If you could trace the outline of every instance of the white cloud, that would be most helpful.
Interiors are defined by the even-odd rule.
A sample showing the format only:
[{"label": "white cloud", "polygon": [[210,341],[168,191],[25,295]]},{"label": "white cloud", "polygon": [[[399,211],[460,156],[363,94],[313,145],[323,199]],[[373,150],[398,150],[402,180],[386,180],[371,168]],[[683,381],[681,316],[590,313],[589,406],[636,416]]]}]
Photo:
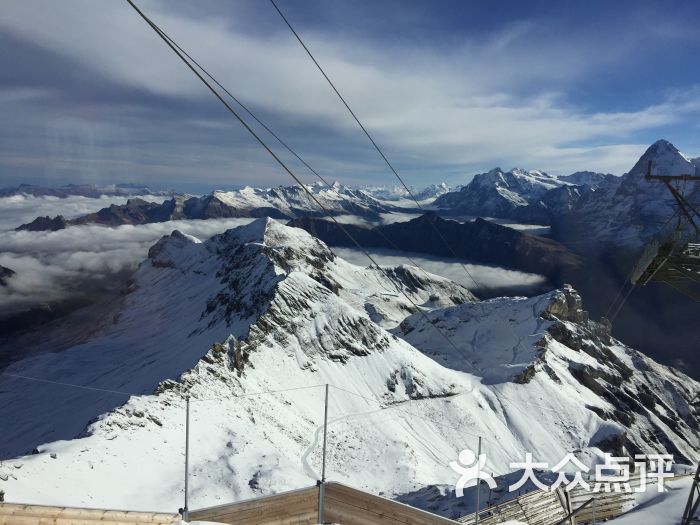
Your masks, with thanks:
[{"label": "white cloud", "polygon": [[[585,32],[561,38],[554,46],[538,21],[526,21],[508,26],[488,37],[466,38],[450,49],[413,46],[376,46],[373,41],[351,40],[341,35],[304,30],[304,36],[355,109],[392,156],[438,166],[491,166],[497,163],[560,171],[591,169],[621,173],[630,168],[644,147],[629,140],[630,134],[679,123],[700,111],[700,92],[691,89],[632,111],[597,112],[573,106],[562,95],[562,86],[586,75],[600,74],[603,69],[625,59],[644,38],[644,32],[592,39]],[[363,139],[350,118],[286,30],[246,32],[213,17],[186,15],[164,2],[142,2],[145,11],[246,102],[275,114],[280,119],[324,126],[339,134],[339,142],[352,138],[356,145]],[[99,3],[77,0],[62,2],[11,2],[5,6],[0,28],[71,58],[119,84],[166,96],[205,99],[209,94],[145,24],[124,2]],[[581,144],[614,141],[613,145],[602,147]],[[207,119],[209,127],[217,123]]]},{"label": "white cloud", "polygon": [[199,238],[205,239],[239,225],[247,223],[254,219],[214,219],[203,221],[173,221],[137,226],[126,225],[114,228],[92,225],[72,227],[54,232],[0,231],[0,264],[17,272],[8,282],[8,287],[0,287],[0,316],[19,311],[27,307],[68,298],[90,291],[112,287],[111,281],[116,275],[134,270],[146,257],[149,248],[161,237],[176,229]]},{"label": "white cloud", "polygon": [[[546,282],[546,278],[540,275],[506,269],[501,267],[484,265],[448,258],[441,258],[407,252],[381,249],[371,249],[367,250],[379,264],[388,266],[405,265],[417,265],[428,272],[436,274],[461,284],[471,290],[475,290],[477,286],[497,289],[520,288],[534,288],[543,286]],[[357,249],[334,247],[333,251],[342,258],[354,264],[365,266],[371,263],[364,253]],[[462,266],[464,264],[478,284],[467,275]]]},{"label": "white cloud", "polygon": [[130,198],[136,198],[156,202],[162,202],[166,198],[149,195],[127,197],[105,196],[93,198],[78,196],[70,196],[62,199],[57,197],[47,196],[38,197],[23,194],[7,197],[0,197],[0,231],[13,229],[34,219],[38,216],[51,216],[62,215],[67,218],[72,218],[97,211],[112,204],[122,205]]}]

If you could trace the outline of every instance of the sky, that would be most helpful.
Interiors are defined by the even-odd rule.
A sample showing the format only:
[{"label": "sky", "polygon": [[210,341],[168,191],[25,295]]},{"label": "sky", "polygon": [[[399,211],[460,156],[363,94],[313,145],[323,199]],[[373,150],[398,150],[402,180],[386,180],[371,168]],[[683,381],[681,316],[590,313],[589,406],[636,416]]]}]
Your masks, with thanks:
[{"label": "sky", "polygon": [[[700,156],[700,31],[700,5],[696,2],[551,2],[278,0],[282,9],[406,182],[418,187],[433,183],[464,184],[475,174],[495,167],[539,169],[560,175],[587,169],[620,174],[628,171],[649,144],[664,137],[690,156]],[[53,0],[4,0],[0,23],[0,187],[24,183],[42,184],[140,182],[159,188],[198,192],[252,185],[288,185],[292,180],[175,56],[125,1]],[[350,184],[392,185],[398,183],[267,0],[140,0],[137,5],[285,140],[324,177]],[[312,182],[314,177],[263,133],[264,137],[303,180]]]}]

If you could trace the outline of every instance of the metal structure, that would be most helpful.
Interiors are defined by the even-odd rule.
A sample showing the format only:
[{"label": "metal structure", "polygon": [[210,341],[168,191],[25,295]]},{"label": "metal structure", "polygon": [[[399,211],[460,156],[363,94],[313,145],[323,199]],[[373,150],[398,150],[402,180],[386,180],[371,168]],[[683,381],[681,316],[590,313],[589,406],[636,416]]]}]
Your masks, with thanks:
[{"label": "metal structure", "polygon": [[[663,182],[678,204],[680,215],[686,220],[691,234],[682,231],[680,218],[675,231],[663,242],[656,239],[649,243],[633,270],[630,280],[633,285],[637,284],[644,285],[653,280],[665,283],[695,301],[700,302],[700,228],[698,224],[700,213],[672,183],[683,181],[700,182],[700,174],[664,175],[652,175],[652,163],[650,159],[645,179],[651,181],[655,180]],[[688,525],[697,521],[695,516],[700,504],[700,465],[699,463],[682,519],[682,525]]]},{"label": "metal structure", "polygon": [[322,466],[322,471],[321,480],[318,481],[319,488],[318,503],[318,523],[322,525],[325,524],[325,499],[326,477],[326,463],[327,441],[328,406],[328,401],[329,385],[326,383],[325,388],[324,415],[323,432]]},{"label": "metal structure", "polygon": [[684,512],[682,520],[682,525],[690,525],[693,523],[698,523],[698,519],[695,517],[699,507],[700,507],[700,462],[699,462],[690,493]]},{"label": "metal structure", "polygon": [[480,465],[479,460],[481,456],[482,441],[482,437],[480,435],[478,438],[477,469],[476,502],[476,510],[474,516],[474,524],[478,525],[479,519],[480,504],[481,480],[479,476],[479,469]]},{"label": "metal structure", "polygon": [[[651,181],[655,180],[663,182],[678,204],[680,216],[674,232],[664,240],[655,239],[648,243],[632,272],[630,280],[633,285],[645,285],[652,281],[662,282],[700,303],[700,213],[672,183],[682,181],[700,181],[700,175],[691,174],[675,175],[652,175],[652,162],[649,161],[646,179]],[[687,227],[682,228],[682,219],[687,223]]]},{"label": "metal structure", "polygon": [[188,394],[186,397],[186,409],[185,432],[185,461],[184,484],[184,507],[178,511],[181,514],[183,521],[189,521],[188,496],[189,460],[189,440],[190,406],[190,398]]}]

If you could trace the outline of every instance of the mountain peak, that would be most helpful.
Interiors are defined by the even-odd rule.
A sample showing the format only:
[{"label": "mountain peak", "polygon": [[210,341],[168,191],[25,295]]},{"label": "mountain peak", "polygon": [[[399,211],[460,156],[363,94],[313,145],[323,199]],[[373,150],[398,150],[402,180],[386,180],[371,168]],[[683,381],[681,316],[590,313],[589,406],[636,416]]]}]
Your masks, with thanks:
[{"label": "mountain peak", "polygon": [[653,143],[645,152],[629,173],[635,176],[646,175],[649,161],[652,161],[652,173],[655,175],[669,175],[674,176],[695,173],[696,168],[690,159],[682,153],[670,142],[664,139],[662,139]]},{"label": "mountain peak", "polygon": [[651,149],[653,148],[658,149],[663,148],[678,151],[673,144],[669,141],[665,139],[660,139],[656,141],[648,148]]},{"label": "mountain peak", "polygon": [[154,267],[168,267],[173,268],[177,267],[177,262],[185,248],[189,245],[194,245],[202,242],[195,237],[183,233],[178,230],[174,230],[170,235],[165,235],[154,244],[148,251],[148,257]]}]

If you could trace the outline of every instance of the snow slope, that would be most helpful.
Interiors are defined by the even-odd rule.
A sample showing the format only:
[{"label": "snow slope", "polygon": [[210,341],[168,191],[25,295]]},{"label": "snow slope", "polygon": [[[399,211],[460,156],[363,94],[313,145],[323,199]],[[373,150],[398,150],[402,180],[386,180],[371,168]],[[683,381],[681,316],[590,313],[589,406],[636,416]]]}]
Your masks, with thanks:
[{"label": "snow slope", "polygon": [[[535,298],[500,298],[474,303],[458,305],[430,312],[426,318],[412,315],[403,322],[400,328],[404,339],[440,363],[482,377],[482,383],[492,385],[496,393],[507,396],[513,383],[525,385],[519,392],[520,402],[528,395],[536,407],[537,399],[555,398],[541,408],[559,407],[559,411],[568,410],[559,404],[561,398],[575,399],[607,421],[586,444],[621,453],[650,453],[661,448],[667,449],[679,460],[694,461],[697,438],[692,435],[698,425],[697,414],[693,415],[693,395],[698,386],[679,372],[656,363],[612,338],[609,325],[591,321],[583,309],[580,296],[569,286]],[[441,344],[431,336],[428,324],[439,327],[460,342],[459,351]],[[567,427],[570,422],[552,421],[552,425]],[[532,417],[531,413],[525,412],[517,416]]]},{"label": "snow slope", "polygon": [[[158,241],[138,270],[120,304],[114,304],[109,323],[88,342],[54,354],[47,353],[14,363],[0,378],[0,410],[10,424],[0,436],[0,485],[8,501],[113,508],[174,510],[182,506],[185,396],[191,397],[190,508],[196,508],[314,484],[320,472],[323,384],[330,383],[328,477],[373,492],[396,496],[432,484],[454,484],[455,474],[448,465],[464,447],[475,448],[477,435],[483,435],[491,472],[503,474],[528,451],[543,461],[556,462],[573,450],[583,458],[595,462],[604,449],[643,447],[637,437],[645,435],[648,447],[687,456],[697,452],[698,407],[688,404],[700,386],[681,374],[656,364],[608,337],[605,329],[586,320],[574,291],[567,288],[538,298],[477,302],[465,288],[407,266],[387,268],[389,283],[378,269],[356,267],[335,256],[325,245],[305,232],[262,218],[202,242],[177,232]],[[615,396],[626,392],[645,401],[624,421]],[[396,289],[396,285],[449,333],[448,342],[431,326]],[[22,379],[16,375],[136,394],[128,398],[119,394]],[[484,359],[492,361],[498,377],[484,377]],[[478,326],[468,339],[463,324]],[[9,459],[35,447],[37,453]],[[505,335],[504,326],[511,326],[515,339]],[[420,337],[405,334],[410,326]]]},{"label": "snow slope", "polygon": [[[639,496],[636,509],[608,522],[617,525],[636,525],[640,523],[647,525],[677,525],[680,521],[691,489],[692,481],[691,477],[667,482],[665,486],[665,492],[658,493],[656,486],[648,487],[647,491]],[[695,515],[700,518],[700,512]]]}]

